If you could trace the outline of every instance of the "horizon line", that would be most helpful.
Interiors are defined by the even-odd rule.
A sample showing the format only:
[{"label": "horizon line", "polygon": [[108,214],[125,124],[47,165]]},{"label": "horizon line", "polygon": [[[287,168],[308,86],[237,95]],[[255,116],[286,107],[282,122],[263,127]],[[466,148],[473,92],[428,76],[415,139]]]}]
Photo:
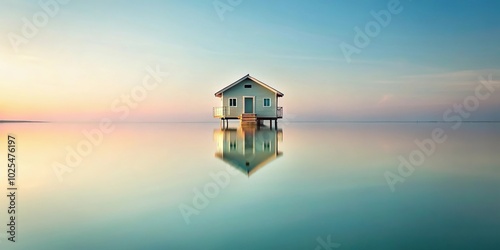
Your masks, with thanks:
[{"label": "horizon line", "polygon": [[[451,121],[429,120],[298,120],[296,121],[286,121],[286,123],[457,123],[457,121]],[[0,124],[3,123],[76,123],[100,123],[100,121],[50,121],[28,120],[0,120]],[[112,123],[118,124],[123,123],[123,124],[132,123],[218,123],[221,121],[117,121]],[[468,123],[500,123],[500,120],[464,120],[459,122]]]}]

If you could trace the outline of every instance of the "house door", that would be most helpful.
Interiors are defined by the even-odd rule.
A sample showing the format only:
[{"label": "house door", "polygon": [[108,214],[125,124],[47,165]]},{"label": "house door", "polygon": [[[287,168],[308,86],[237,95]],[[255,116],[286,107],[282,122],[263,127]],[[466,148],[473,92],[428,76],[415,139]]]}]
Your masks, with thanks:
[{"label": "house door", "polygon": [[254,113],[253,106],[254,108],[254,98],[252,97],[244,97],[244,113],[250,114],[248,113]]}]

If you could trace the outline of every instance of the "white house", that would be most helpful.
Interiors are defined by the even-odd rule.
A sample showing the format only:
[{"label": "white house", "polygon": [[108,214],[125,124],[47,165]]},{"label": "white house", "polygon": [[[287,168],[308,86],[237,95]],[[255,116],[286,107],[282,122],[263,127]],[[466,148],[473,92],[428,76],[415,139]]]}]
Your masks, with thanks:
[{"label": "white house", "polygon": [[215,93],[215,96],[221,98],[221,107],[215,107],[213,111],[213,116],[220,119],[227,124],[227,120],[232,119],[238,119],[245,123],[256,123],[260,124],[263,120],[269,120],[272,127],[272,121],[275,121],[275,126],[278,118],[279,119],[283,117],[283,108],[278,106],[278,98],[284,96],[284,94],[259,80],[249,75],[247,75]]}]

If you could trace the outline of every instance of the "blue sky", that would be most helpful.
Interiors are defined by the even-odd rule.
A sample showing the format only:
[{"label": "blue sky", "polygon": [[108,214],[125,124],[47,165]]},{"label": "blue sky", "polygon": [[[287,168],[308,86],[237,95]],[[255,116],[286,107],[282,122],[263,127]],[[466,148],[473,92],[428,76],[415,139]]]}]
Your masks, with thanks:
[{"label": "blue sky", "polygon": [[[129,120],[146,121],[211,121],[211,107],[220,105],[213,93],[248,73],[285,93],[282,103],[290,120],[440,120],[445,110],[472,94],[480,76],[492,75],[495,87],[500,77],[500,21],[498,1],[399,1],[402,11],[391,15],[391,19],[359,54],[353,54],[351,63],[347,62],[339,45],[343,43],[353,44],[356,27],[363,28],[375,19],[370,12],[387,11],[388,0],[366,1],[259,1],[243,0],[220,18],[212,0],[174,1],[87,1],[75,0],[59,5],[60,9],[38,33],[15,51],[8,37],[10,33],[21,34],[24,18],[30,19],[43,9],[38,1],[7,1],[0,3],[1,62],[0,85],[4,91],[0,95],[0,113],[5,119],[94,120],[113,115],[110,106],[114,99],[140,83],[148,65],[158,65],[169,73],[168,78],[132,111]],[[478,120],[499,120],[500,97],[498,91],[482,103],[469,119]]]}]

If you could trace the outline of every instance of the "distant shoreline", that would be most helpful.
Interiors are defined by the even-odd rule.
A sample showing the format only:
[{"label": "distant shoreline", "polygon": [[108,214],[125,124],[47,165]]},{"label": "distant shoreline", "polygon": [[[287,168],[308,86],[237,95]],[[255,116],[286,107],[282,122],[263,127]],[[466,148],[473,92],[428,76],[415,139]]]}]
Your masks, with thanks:
[{"label": "distant shoreline", "polygon": [[12,120],[0,120],[0,123],[50,123],[46,121],[28,121],[18,120],[20,121]]}]

